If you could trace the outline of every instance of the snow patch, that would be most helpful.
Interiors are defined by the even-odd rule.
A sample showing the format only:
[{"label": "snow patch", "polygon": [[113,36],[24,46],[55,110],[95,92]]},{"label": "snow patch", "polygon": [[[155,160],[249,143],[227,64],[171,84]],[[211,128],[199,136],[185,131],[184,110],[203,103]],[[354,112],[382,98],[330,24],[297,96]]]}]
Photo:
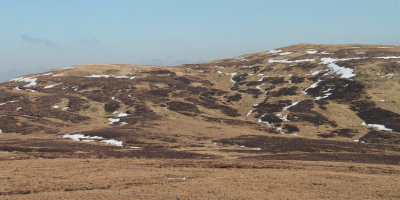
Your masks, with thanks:
[{"label": "snow patch", "polygon": [[37,83],[37,78],[33,77],[19,77],[14,79],[13,79],[10,81],[19,82],[28,82],[29,84],[24,87],[31,87],[36,85]]},{"label": "snow patch", "polygon": [[366,57],[348,58],[338,59],[332,58],[328,58],[324,57],[326,58],[321,58],[321,64],[329,65],[327,66],[331,69],[331,73],[335,73],[341,75],[341,78],[351,78],[355,76],[357,75],[353,73],[353,69],[339,66],[336,63],[336,62],[341,61],[346,61],[356,59],[365,59]]},{"label": "snow patch", "polygon": [[376,48],[383,49],[389,49],[394,47],[390,47],[380,46],[382,47],[378,47]]},{"label": "snow patch", "polygon": [[262,119],[260,117],[258,121],[260,123],[265,123],[268,127],[273,128],[275,128],[267,121],[260,120]]},{"label": "snow patch", "polygon": [[322,92],[324,95],[325,96],[319,97],[315,97],[315,100],[318,100],[326,98],[330,96],[331,94],[332,96],[332,93],[328,93],[333,90],[335,89],[332,88],[330,88]]},{"label": "snow patch", "polygon": [[374,58],[383,59],[400,59],[400,56],[388,56],[384,57],[376,57]]},{"label": "snow patch", "polygon": [[270,54],[274,54],[282,52],[284,50],[269,50],[268,54],[269,53]]},{"label": "snow patch", "polygon": [[285,114],[287,115],[284,115],[280,113],[276,114],[276,116],[278,116],[281,120],[286,121],[288,121],[287,116],[289,115]]},{"label": "snow patch", "polygon": [[286,52],[278,54],[281,55],[281,56],[293,54],[293,52]]},{"label": "snow patch", "polygon": [[104,139],[103,137],[97,136],[86,136],[83,134],[66,134],[60,137],[67,139],[71,139],[75,141],[81,141],[83,139]]},{"label": "snow patch", "polygon": [[322,71],[324,70],[318,70],[313,72],[312,71],[311,75],[316,76],[317,75]]},{"label": "snow patch", "polygon": [[374,127],[378,129],[379,130],[384,131],[388,131],[392,132],[393,130],[389,128],[388,129],[385,125],[377,124],[367,124],[364,122],[362,122],[362,125],[367,126]]},{"label": "snow patch", "polygon": [[280,60],[271,59],[267,62],[272,63],[293,63],[308,62],[313,62],[316,60],[314,59],[306,59],[298,60],[290,61],[286,59]]},{"label": "snow patch", "polygon": [[107,78],[111,76],[109,75],[99,75],[93,74],[89,76],[85,76],[85,77],[90,78]]},{"label": "snow patch", "polygon": [[250,110],[247,114],[246,116],[248,117],[249,116],[252,114],[253,110]]},{"label": "snow patch", "polygon": [[56,86],[60,84],[54,84],[52,85],[48,85],[43,88],[46,89],[47,89],[55,87]]},{"label": "snow patch", "polygon": [[108,140],[104,140],[100,141],[103,142],[107,144],[118,146],[123,147],[123,142],[122,141],[112,140],[114,139],[110,139]]},{"label": "snow patch", "polygon": [[298,101],[296,102],[295,102],[290,105],[283,108],[283,110],[288,110],[289,108],[294,106],[298,104],[300,102]]},{"label": "snow patch", "polygon": [[391,73],[381,76],[383,78],[388,78],[389,79],[394,77],[396,75],[394,73]]},{"label": "snow patch", "polygon": [[108,118],[109,121],[111,121],[107,124],[111,125],[115,123],[118,123],[120,120],[120,118]]},{"label": "snow patch", "polygon": [[314,83],[310,86],[301,92],[304,94],[308,94],[307,91],[308,90],[312,88],[316,88],[318,85],[322,80],[318,80],[318,81]]},{"label": "snow patch", "polygon": [[131,114],[125,113],[120,113],[119,112],[118,117],[126,117],[130,115]]},{"label": "snow patch", "polygon": [[108,78],[113,77],[111,78],[126,79],[131,79],[131,80],[135,78],[135,76],[130,77],[128,76],[123,75],[121,76],[108,75],[100,74],[93,74],[89,76],[85,76],[85,77],[90,78]]},{"label": "snow patch", "polygon": [[315,54],[319,51],[315,50],[307,50],[306,52],[309,54]]}]

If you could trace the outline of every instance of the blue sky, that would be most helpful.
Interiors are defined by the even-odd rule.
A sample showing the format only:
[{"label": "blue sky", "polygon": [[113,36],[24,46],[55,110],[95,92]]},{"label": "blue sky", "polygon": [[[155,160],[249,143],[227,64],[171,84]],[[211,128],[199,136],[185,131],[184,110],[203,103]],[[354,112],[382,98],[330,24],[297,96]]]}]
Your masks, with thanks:
[{"label": "blue sky", "polygon": [[186,63],[198,63],[226,57],[232,57],[247,53],[256,52],[299,43],[316,43],[333,44],[352,43],[400,45],[400,0],[394,0],[139,0],[120,0],[116,1],[106,0],[68,0],[63,1],[45,0],[0,0],[0,82],[26,73],[41,72],[58,67],[65,67],[77,64],[98,63],[116,63],[139,64],[174,65]]}]

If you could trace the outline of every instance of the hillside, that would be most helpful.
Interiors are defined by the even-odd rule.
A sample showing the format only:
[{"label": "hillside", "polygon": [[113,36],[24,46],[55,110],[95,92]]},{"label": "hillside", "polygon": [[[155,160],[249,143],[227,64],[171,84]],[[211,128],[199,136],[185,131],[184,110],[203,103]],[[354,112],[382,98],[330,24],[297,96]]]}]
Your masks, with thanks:
[{"label": "hillside", "polygon": [[[400,164],[399,154],[400,130],[400,47],[390,46],[343,45],[313,45],[301,44],[283,48],[200,64],[185,65],[173,67],[96,64],[90,65],[80,65],[62,69],[55,69],[45,73],[26,75],[0,84],[0,151],[14,152],[13,160],[39,157],[48,158],[93,158],[116,157],[173,158],[230,158],[273,159],[328,160]],[[10,159],[8,155],[0,159]]]}]

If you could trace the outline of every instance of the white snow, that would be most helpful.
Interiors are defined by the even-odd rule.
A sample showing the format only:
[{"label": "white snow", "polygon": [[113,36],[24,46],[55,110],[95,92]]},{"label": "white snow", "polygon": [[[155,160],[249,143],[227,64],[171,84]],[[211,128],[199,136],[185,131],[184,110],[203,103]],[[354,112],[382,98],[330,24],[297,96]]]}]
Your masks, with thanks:
[{"label": "white snow", "polygon": [[270,54],[274,54],[282,52],[284,50],[269,50],[268,54],[269,53]]},{"label": "white snow", "polygon": [[246,116],[250,116],[252,114],[253,110],[250,110],[247,114]]},{"label": "white snow", "polygon": [[254,148],[251,149],[258,151],[262,150],[262,148],[258,147]]},{"label": "white snow", "polygon": [[374,58],[383,59],[400,59],[400,56],[388,56],[384,57],[376,57]]},{"label": "white snow", "polygon": [[321,64],[329,65],[327,66],[331,69],[331,73],[335,73],[341,75],[341,78],[350,78],[355,76],[356,74],[353,73],[353,69],[339,66],[335,63],[339,61],[344,61],[356,59],[365,59],[366,57],[348,58],[338,59],[332,58],[328,58],[324,57],[326,58],[321,58]]},{"label": "white snow", "polygon": [[109,75],[101,75],[93,74],[89,76],[85,76],[85,77],[90,78],[107,78],[111,76]]},{"label": "white snow", "polygon": [[94,142],[96,140],[80,140],[83,142]]},{"label": "white snow", "polygon": [[295,102],[290,105],[283,108],[283,110],[285,110],[289,109],[289,108],[294,106],[298,104],[300,102],[298,101],[296,102]]},{"label": "white snow", "polygon": [[55,87],[56,86],[60,84],[54,84],[52,85],[48,85],[43,88],[46,89],[47,89]]},{"label": "white snow", "polygon": [[120,118],[110,118],[107,120],[111,121],[107,124],[111,125],[120,121]]},{"label": "white snow", "polygon": [[281,55],[281,56],[293,54],[293,52],[286,52],[278,54]]},{"label": "white snow", "polygon": [[126,122],[121,122],[120,125],[123,126],[128,125],[128,123]]},{"label": "white snow", "polygon": [[381,76],[383,78],[388,78],[388,79],[392,78],[394,78],[392,77],[396,75],[394,73],[391,73]]},{"label": "white snow", "polygon": [[16,90],[19,91],[23,89],[21,89],[17,86],[18,87],[16,87],[12,90]]},{"label": "white snow", "polygon": [[306,52],[309,54],[315,54],[319,51],[315,50],[307,50]]},{"label": "white snow", "polygon": [[292,63],[307,62],[313,62],[316,60],[314,59],[306,59],[298,60],[290,61],[286,59],[280,60],[271,59],[267,62],[272,63]]},{"label": "white snow", "polygon": [[273,128],[274,128],[273,125],[272,125],[267,121],[262,121],[260,117],[258,121],[260,123],[265,123],[268,127]]},{"label": "white snow", "polygon": [[221,68],[226,68],[223,66],[216,66],[214,67]]},{"label": "white snow", "polygon": [[54,105],[53,108],[58,109],[60,107],[58,105]]},{"label": "white snow", "polygon": [[64,74],[57,74],[53,75],[53,77],[57,77],[64,76]]},{"label": "white snow", "polygon": [[125,113],[120,113],[119,112],[118,117],[126,117],[130,115],[131,114]]},{"label": "white snow", "polygon": [[0,106],[7,104],[5,103],[0,103]]},{"label": "white snow", "polygon": [[[262,90],[261,87],[266,83],[262,83],[261,85],[256,86],[257,89]],[[263,81],[261,80],[263,79],[259,80],[259,81]]]},{"label": "white snow", "polygon": [[222,74],[224,72],[220,71],[217,71],[217,73]]},{"label": "white snow", "polygon": [[33,93],[38,92],[37,90],[29,89],[25,89],[28,91],[33,92]]},{"label": "white snow", "polygon": [[362,125],[367,126],[374,127],[378,129],[379,130],[385,131],[389,131],[392,132],[393,130],[389,128],[388,129],[385,125],[377,124],[367,124],[364,122],[362,122]]},{"label": "white snow", "polygon": [[127,76],[114,76],[114,78],[124,79],[127,78],[131,78]]},{"label": "white snow", "polygon": [[330,88],[322,92],[324,95],[325,96],[320,97],[316,97],[315,100],[318,100],[326,98],[330,96],[331,94],[332,96],[332,93],[328,93],[333,90],[335,89],[332,88]]},{"label": "white snow", "polygon": [[324,71],[322,70],[318,70],[313,72],[312,71],[311,75],[315,75],[314,76],[319,74],[321,71]]},{"label": "white snow", "polygon": [[31,87],[36,85],[37,78],[33,77],[19,77],[14,79],[13,79],[10,81],[19,82],[28,82],[29,84],[24,87]]},{"label": "white snow", "polygon": [[314,83],[310,86],[301,92],[304,94],[307,94],[307,90],[312,88],[316,88],[318,85],[322,80],[318,80],[318,81]]},{"label": "white snow", "polygon": [[131,146],[133,147],[129,147],[132,149],[141,149],[141,147]]},{"label": "white snow", "polygon": [[103,142],[107,144],[118,146],[123,147],[123,142],[122,141],[112,140],[114,139],[110,139],[108,140],[104,140],[100,141]]},{"label": "white snow", "polygon": [[1,129],[0,128],[0,133],[3,133]]},{"label": "white snow", "polygon": [[66,134],[60,137],[62,137],[62,138],[75,140],[76,141],[81,141],[83,139],[104,139],[103,137],[97,136],[86,136],[82,134]]},{"label": "white snow", "polygon": [[383,46],[379,47],[376,47],[381,49],[394,48],[392,47],[388,47]]},{"label": "white snow", "polygon": [[17,110],[21,110],[22,108],[23,107],[18,107]]},{"label": "white snow", "polygon": [[320,54],[327,55],[333,54],[334,53],[327,52],[323,51],[325,52],[321,52]]},{"label": "white snow", "polygon": [[63,69],[75,69],[75,67],[66,67],[64,68],[60,68]]},{"label": "white snow", "polygon": [[231,77],[231,79],[230,79],[232,83],[232,85],[233,85],[237,82],[233,80],[233,77],[237,75],[237,73],[235,72],[233,73],[225,73],[226,75],[230,75]]}]

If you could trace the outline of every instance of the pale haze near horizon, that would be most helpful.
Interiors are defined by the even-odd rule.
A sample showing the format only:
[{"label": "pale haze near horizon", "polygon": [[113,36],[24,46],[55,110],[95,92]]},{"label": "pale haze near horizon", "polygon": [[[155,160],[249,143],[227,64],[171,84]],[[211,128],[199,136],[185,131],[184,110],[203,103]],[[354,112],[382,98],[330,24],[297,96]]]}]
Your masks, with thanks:
[{"label": "pale haze near horizon", "polygon": [[299,43],[332,44],[343,44],[348,43],[357,44],[400,45],[400,0],[282,0],[278,1],[258,0],[223,0],[215,1],[207,0],[199,1],[183,0],[113,1],[97,0],[77,1],[23,0],[17,1],[5,0],[0,2],[0,81],[5,81],[23,74],[43,72],[54,68],[65,67],[80,64],[103,63],[113,63],[159,65],[175,65],[191,63],[199,63],[217,59],[237,56],[242,54],[263,51]]}]

